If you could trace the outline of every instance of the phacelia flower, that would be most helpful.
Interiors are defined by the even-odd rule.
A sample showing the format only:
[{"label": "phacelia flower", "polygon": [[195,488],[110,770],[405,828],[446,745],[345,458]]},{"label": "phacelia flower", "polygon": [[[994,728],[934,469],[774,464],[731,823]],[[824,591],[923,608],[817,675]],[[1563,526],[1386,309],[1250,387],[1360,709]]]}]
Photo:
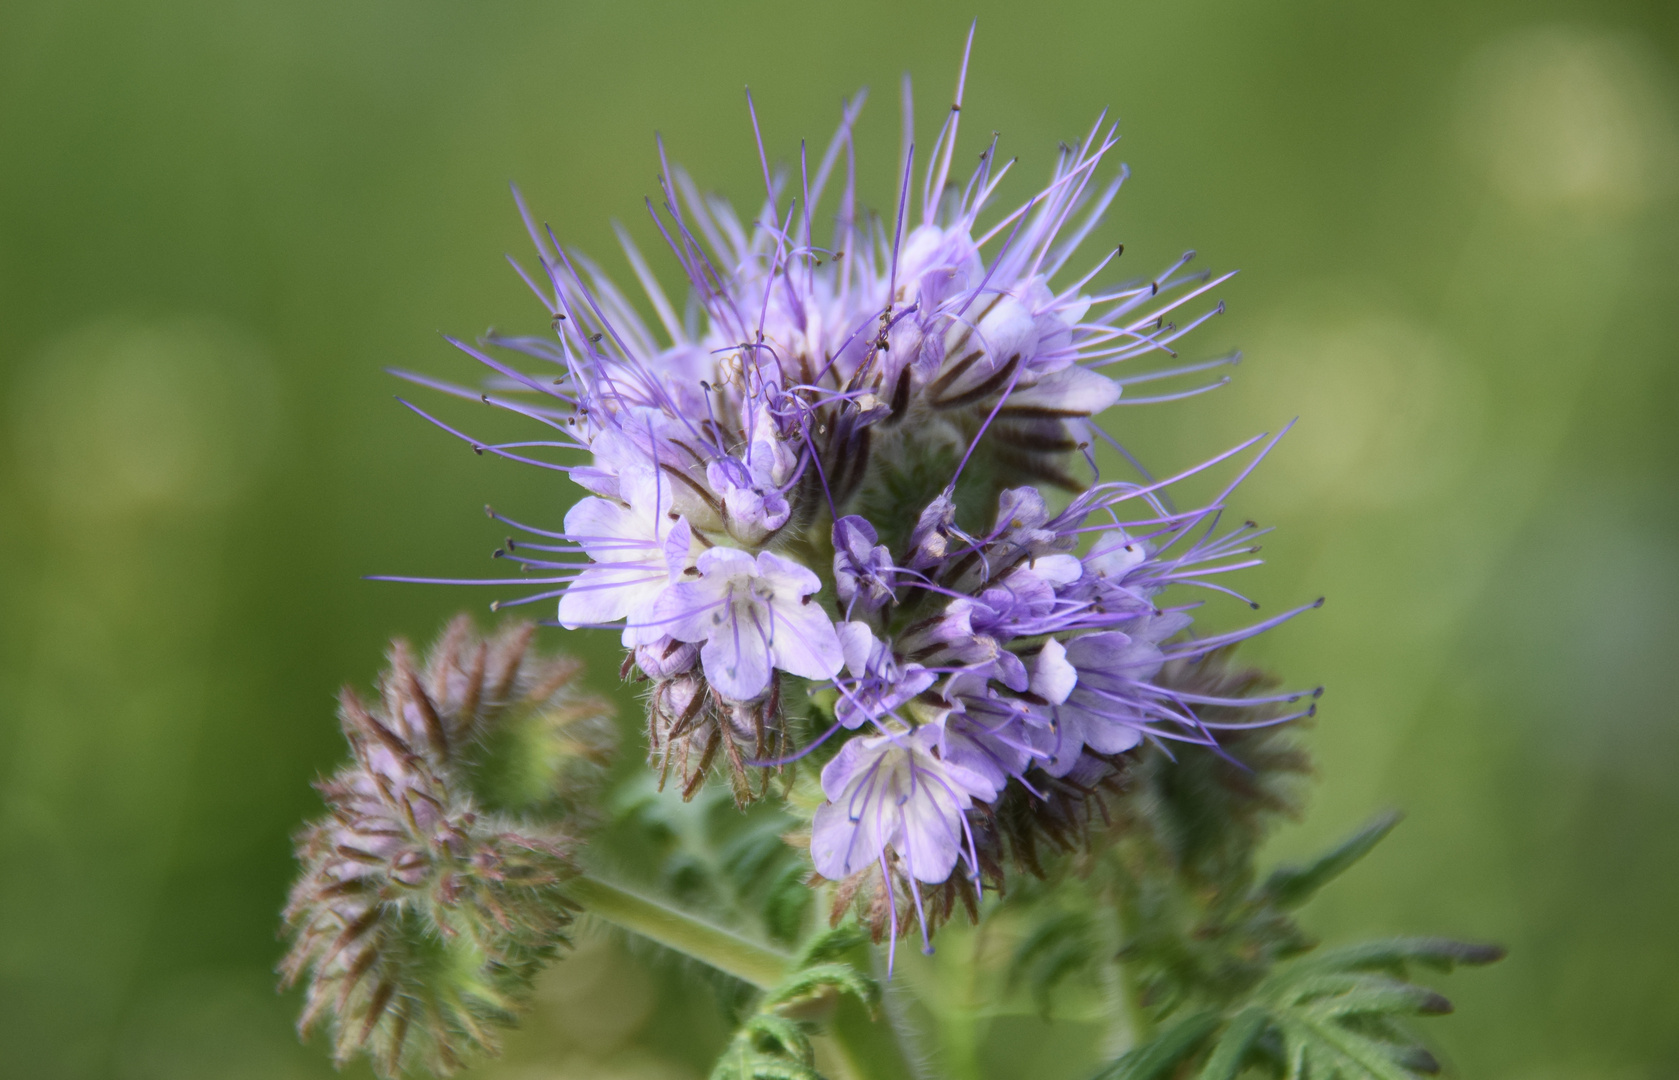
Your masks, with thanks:
[{"label": "phacelia flower", "polygon": [[702,554],[696,563],[697,580],[679,582],[665,590],[653,612],[654,624],[679,641],[702,643],[700,657],[708,682],[726,698],[749,703],[767,691],[772,668],[812,679],[828,679],[839,673],[844,655],[831,618],[809,598],[821,588],[820,578],[803,566],[765,550],[754,556],[735,548],[715,547]]},{"label": "phacelia flower", "polygon": [[[926,152],[907,137],[889,214],[873,218],[858,206],[854,130],[865,96],[849,101],[827,147],[773,173],[762,150],[764,198],[743,217],[660,156],[660,194],[646,209],[689,287],[686,309],[668,296],[626,233],[623,250],[657,320],[650,326],[602,271],[524,214],[539,262],[524,278],[544,306],[551,334],[455,343],[493,371],[487,393],[417,380],[527,416],[550,432],[542,442],[472,443],[475,449],[567,474],[586,491],[557,533],[499,518],[528,536],[502,549],[538,588],[514,603],[558,601],[562,626],[621,626],[628,671],[649,681],[649,745],[663,776],[675,767],[690,796],[720,755],[742,800],[751,796],[747,770],[783,766],[803,751],[827,755],[811,850],[816,870],[831,879],[878,873],[891,909],[900,879],[914,891],[962,878],[965,898],[983,886],[976,831],[1015,791],[1048,807],[1054,794],[1117,775],[1116,757],[1148,740],[1216,744],[1220,730],[1284,719],[1273,706],[1301,695],[1222,699],[1177,688],[1160,674],[1293,617],[1301,608],[1238,630],[1197,637],[1186,587],[1234,596],[1223,575],[1255,564],[1256,526],[1221,527],[1229,494],[1271,445],[1256,438],[1171,478],[1103,479],[1095,448],[1104,442],[1134,461],[1092,418],[1113,406],[1191,397],[1224,378],[1139,398],[1132,387],[1204,374],[1238,357],[1180,362],[1176,343],[1223,305],[1190,308],[1230,276],[1187,271],[1192,252],[1145,279],[1106,283],[1121,247],[1082,256],[1128,173],[1107,165],[1118,136],[1104,114],[1082,139],[1061,149],[1044,187],[1019,204],[993,208],[1007,163],[989,140],[968,177],[954,178],[966,60],[953,105]],[[1246,456],[1233,481],[1201,507],[1177,510],[1166,493],[1175,483]],[[788,703],[814,701],[816,736],[796,751]]]}]

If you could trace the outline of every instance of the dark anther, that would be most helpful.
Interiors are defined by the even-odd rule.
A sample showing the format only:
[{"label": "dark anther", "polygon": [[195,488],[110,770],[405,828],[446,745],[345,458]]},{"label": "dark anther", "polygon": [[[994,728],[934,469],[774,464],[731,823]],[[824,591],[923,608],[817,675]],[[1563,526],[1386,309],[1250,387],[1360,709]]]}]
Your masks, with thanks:
[{"label": "dark anther", "polygon": [[604,333],[598,332],[591,335],[589,339],[592,343],[599,343],[602,339]]}]

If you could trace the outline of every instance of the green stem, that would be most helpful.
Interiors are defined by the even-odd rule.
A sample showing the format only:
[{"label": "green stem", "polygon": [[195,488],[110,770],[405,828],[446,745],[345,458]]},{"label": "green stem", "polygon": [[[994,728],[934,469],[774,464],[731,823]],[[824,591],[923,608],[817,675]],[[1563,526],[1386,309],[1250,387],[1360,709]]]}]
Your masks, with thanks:
[{"label": "green stem", "polygon": [[1112,959],[1108,964],[1116,985],[1118,1011],[1122,1021],[1124,1030],[1116,1041],[1122,1043],[1116,1049],[1121,1052],[1134,1048],[1148,1041],[1153,1033],[1153,1027],[1143,1002],[1142,987],[1136,977],[1132,964],[1122,958],[1123,948],[1130,940],[1129,928],[1132,923],[1129,900],[1123,887],[1113,903],[1115,918],[1113,925],[1117,939],[1110,944]]},{"label": "green stem", "polygon": [[887,1016],[872,1017],[860,1002],[848,997],[840,1001],[826,1028],[827,1035],[837,1051],[845,1074],[852,1080],[917,1080],[918,1073],[908,1060],[898,1036]]},{"label": "green stem", "polygon": [[[766,991],[778,987],[788,974],[794,958],[659,901],[584,873],[568,883],[569,894],[591,914],[702,962]],[[874,1020],[860,1003],[848,997],[840,1001],[827,1031],[852,1080],[915,1080],[916,1073],[906,1059],[896,1033],[884,1017]],[[867,971],[870,958],[864,945],[852,959]]]},{"label": "green stem", "polygon": [[762,989],[770,989],[780,984],[789,969],[792,957],[660,902],[591,876],[582,875],[569,882],[568,891],[586,910],[609,922],[693,958]]}]

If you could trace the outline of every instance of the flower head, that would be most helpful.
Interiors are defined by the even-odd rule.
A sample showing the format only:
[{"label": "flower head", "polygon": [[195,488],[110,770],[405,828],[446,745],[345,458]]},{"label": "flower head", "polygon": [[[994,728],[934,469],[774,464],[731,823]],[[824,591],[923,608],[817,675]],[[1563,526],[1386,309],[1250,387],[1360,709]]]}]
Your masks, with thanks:
[{"label": "flower head", "polygon": [[[531,224],[540,270],[525,276],[551,318],[551,339],[494,337],[464,349],[494,369],[498,391],[484,400],[534,418],[555,434],[545,443],[473,446],[568,473],[587,491],[558,534],[518,525],[539,540],[510,542],[504,554],[520,560],[567,627],[620,624],[632,667],[649,681],[650,741],[663,773],[675,764],[690,795],[720,751],[741,798],[743,769],[790,760],[783,678],[808,680],[813,700],[834,703],[814,746],[829,754],[811,856],[826,877],[879,872],[890,901],[900,877],[914,890],[948,881],[963,862],[970,887],[982,878],[974,827],[1010,791],[1051,792],[1117,773],[1116,757],[1149,740],[1212,744],[1232,720],[1207,721],[1204,711],[1253,709],[1254,723],[1278,722],[1271,706],[1288,695],[1220,700],[1162,682],[1161,671],[1277,624],[1295,611],[1231,632],[1195,638],[1185,588],[1227,595],[1223,575],[1254,564],[1256,527],[1220,528],[1229,495],[1269,447],[1255,439],[1166,481],[1102,479],[1094,446],[1106,441],[1132,460],[1092,419],[1112,406],[1188,397],[1224,379],[1138,398],[1129,387],[1198,375],[1237,358],[1178,362],[1177,342],[1223,306],[1189,307],[1229,277],[1187,271],[1191,252],[1147,279],[1102,283],[1120,249],[1080,257],[1128,174],[1106,166],[1118,136],[1105,116],[1057,158],[1046,185],[1019,205],[993,208],[1008,169],[992,139],[967,178],[955,178],[962,84],[929,153],[905,142],[895,211],[875,220],[857,207],[854,132],[863,98],[848,103],[827,149],[765,179],[764,199],[743,216],[661,159],[661,197],[647,208],[691,290],[684,319],[626,236],[625,252],[658,323],[651,327],[596,266]],[[1250,459],[1221,494],[1191,511],[1172,507],[1168,487],[1251,451]],[[573,464],[533,457],[533,445],[582,454]],[[817,209],[830,204],[833,231],[819,236]],[[533,375],[502,359],[508,352],[542,367]]]}]

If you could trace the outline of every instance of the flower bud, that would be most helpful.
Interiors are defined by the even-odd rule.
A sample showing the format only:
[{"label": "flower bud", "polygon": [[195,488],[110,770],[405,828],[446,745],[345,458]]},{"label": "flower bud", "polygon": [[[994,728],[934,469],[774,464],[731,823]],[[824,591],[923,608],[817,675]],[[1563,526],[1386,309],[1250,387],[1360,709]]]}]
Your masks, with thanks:
[{"label": "flower bud", "polygon": [[305,982],[304,1033],[323,1023],[331,1030],[334,1057],[340,1064],[363,1052],[386,1077],[417,1064],[442,1075],[462,1066],[468,1053],[498,1050],[493,1023],[512,1022],[538,969],[564,944],[574,909],[565,892],[576,841],[566,828],[578,821],[535,820],[487,810],[466,779],[483,765],[488,744],[511,731],[522,731],[525,751],[536,752],[549,806],[576,799],[601,774],[607,752],[605,708],[570,688],[579,666],[568,660],[544,660],[527,653],[532,627],[520,624],[481,641],[463,618],[451,625],[422,671],[414,669],[407,646],[396,642],[372,707],[347,688],[340,697],[340,716],[353,762],[318,784],[330,813],[307,827],[296,840],[302,871],[283,916],[294,941],[280,968],[285,985]]}]

